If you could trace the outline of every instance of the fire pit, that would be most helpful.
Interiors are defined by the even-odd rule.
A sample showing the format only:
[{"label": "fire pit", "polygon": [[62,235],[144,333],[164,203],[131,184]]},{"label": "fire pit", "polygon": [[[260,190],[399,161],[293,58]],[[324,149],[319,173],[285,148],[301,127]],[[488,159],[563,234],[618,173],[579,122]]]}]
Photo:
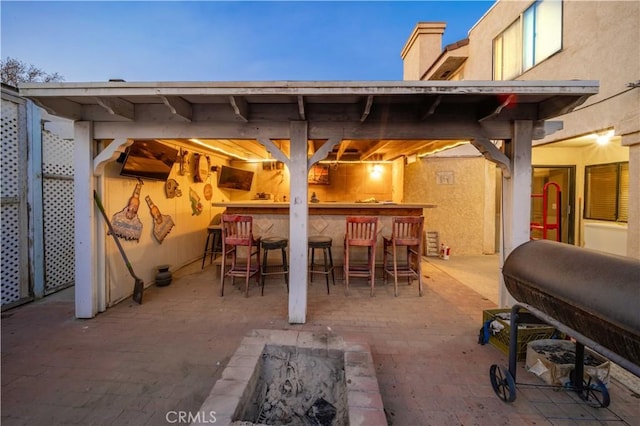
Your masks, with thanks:
[{"label": "fire pit", "polygon": [[367,344],[346,340],[332,333],[317,333],[280,330],[254,330],[243,340],[200,409],[200,413],[215,413],[216,425],[303,425],[325,426],[387,425],[370,350]]}]

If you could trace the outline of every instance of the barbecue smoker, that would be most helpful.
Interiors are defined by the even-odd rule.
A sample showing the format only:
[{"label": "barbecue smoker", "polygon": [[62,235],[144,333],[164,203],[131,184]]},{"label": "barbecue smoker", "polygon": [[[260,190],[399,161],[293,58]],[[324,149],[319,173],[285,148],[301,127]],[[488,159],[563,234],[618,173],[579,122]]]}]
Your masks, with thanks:
[{"label": "barbecue smoker", "polygon": [[[609,396],[606,386],[597,378],[584,376],[584,352],[585,346],[607,358],[640,378],[640,292],[640,260],[607,254],[566,244],[544,240],[528,241],[516,248],[505,261],[503,271],[506,288],[518,302],[511,308],[508,370],[495,364],[490,367],[490,378],[494,391],[504,402],[513,402],[516,397],[515,391],[518,323],[539,320],[545,322],[576,340],[575,367],[568,388],[577,392],[581,398],[594,406],[605,407],[609,405]],[[530,313],[529,318],[526,313],[519,312],[524,309]]]}]

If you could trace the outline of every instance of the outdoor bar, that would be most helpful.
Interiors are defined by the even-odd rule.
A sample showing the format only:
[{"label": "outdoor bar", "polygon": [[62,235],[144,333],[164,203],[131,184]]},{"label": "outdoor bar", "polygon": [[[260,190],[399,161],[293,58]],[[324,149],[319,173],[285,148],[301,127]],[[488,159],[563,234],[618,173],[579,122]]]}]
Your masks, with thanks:
[{"label": "outdoor bar", "polygon": [[[422,216],[425,209],[436,208],[434,204],[424,204],[381,202],[371,203],[322,202],[310,204],[308,209],[309,219],[309,236],[320,235],[332,238],[332,247],[333,259],[337,266],[341,265],[343,258],[343,240],[345,233],[345,221],[347,216],[374,216],[378,218],[378,235],[386,235],[391,233],[391,221],[393,216]],[[275,236],[289,238],[289,231],[290,223],[289,212],[290,206],[288,202],[252,201],[248,202],[237,202],[213,203],[213,207],[224,207],[224,214],[249,215],[254,218],[254,234],[264,237],[271,237]],[[376,258],[378,263],[382,260],[382,238],[379,238]]]},{"label": "outdoor bar", "polygon": [[[442,203],[428,196],[440,190],[450,195],[446,202],[461,201],[465,207],[487,204],[484,200],[463,199],[451,191],[475,184],[465,172],[448,167],[425,173],[415,169],[419,155],[469,143],[502,171],[503,247],[506,254],[529,238],[532,141],[561,128],[552,118],[572,110],[598,91],[597,81],[455,81],[311,82],[152,82],[43,83],[22,85],[19,92],[51,114],[74,121],[75,267],[76,318],[89,318],[132,295],[131,264],[146,286],[154,282],[158,265],[182,266],[202,259],[202,244],[214,215],[231,208],[251,209],[261,233],[280,233],[289,239],[289,323],[305,323],[307,303],[308,237],[318,233],[335,232],[332,243],[341,255],[343,220],[351,211],[381,218],[380,234],[386,234],[385,219],[399,212],[410,216],[404,201],[423,203],[414,206],[423,211],[425,228],[429,226],[429,215],[444,209]],[[109,236],[94,201],[94,192],[101,199],[110,220],[119,222],[127,262]],[[246,173],[231,174],[231,182],[220,181],[227,166],[262,173],[246,188]],[[250,207],[242,204],[264,198],[268,192],[274,197]],[[501,304],[508,302],[506,290],[501,286]],[[386,167],[377,181],[367,179]],[[409,199],[403,192],[409,188],[415,191]],[[507,141],[502,150],[493,141]],[[457,207],[451,214],[460,214],[464,208]],[[478,170],[483,179],[490,172]],[[267,203],[272,211],[260,211]],[[151,161],[155,169],[143,167]]]}]

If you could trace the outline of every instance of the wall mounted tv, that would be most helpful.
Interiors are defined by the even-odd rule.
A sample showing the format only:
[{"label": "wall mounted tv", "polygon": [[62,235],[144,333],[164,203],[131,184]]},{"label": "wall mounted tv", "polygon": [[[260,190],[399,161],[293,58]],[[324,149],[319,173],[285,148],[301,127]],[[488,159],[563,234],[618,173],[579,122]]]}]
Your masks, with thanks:
[{"label": "wall mounted tv", "polygon": [[235,168],[222,165],[218,170],[218,187],[221,188],[249,191],[251,190],[252,180],[255,172]]},{"label": "wall mounted tv", "polygon": [[121,171],[119,175],[155,180],[166,181],[170,174],[173,165],[177,158],[178,150],[164,144],[155,140],[136,140],[128,147]]}]

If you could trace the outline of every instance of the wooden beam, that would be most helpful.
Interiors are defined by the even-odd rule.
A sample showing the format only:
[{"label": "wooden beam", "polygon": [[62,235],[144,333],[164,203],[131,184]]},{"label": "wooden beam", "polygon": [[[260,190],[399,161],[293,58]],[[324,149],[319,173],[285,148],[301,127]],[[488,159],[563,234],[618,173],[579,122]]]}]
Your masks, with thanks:
[{"label": "wooden beam", "polygon": [[584,95],[574,99],[569,102],[564,98],[554,97],[540,103],[538,107],[538,119],[542,120],[553,117],[563,115],[571,111],[578,106],[584,103],[591,95]]},{"label": "wooden beam", "polygon": [[[428,123],[416,122],[361,123],[357,122],[310,122],[308,130],[310,139],[325,140],[334,135],[340,135],[343,140],[371,140],[392,139],[396,140],[411,139],[415,140],[434,139],[470,139],[477,136],[482,136],[491,139],[510,139],[512,135],[512,127],[509,122],[495,121],[486,121],[482,123],[461,119],[449,118]],[[95,139],[112,139],[118,137],[138,139],[196,138],[203,139],[256,139],[259,135],[273,139],[289,139],[288,122],[274,122],[264,125],[234,122],[194,122],[190,123],[178,122],[142,122],[130,123],[114,122],[95,122],[94,127]]]},{"label": "wooden beam", "polygon": [[473,138],[471,142],[482,154],[486,159],[495,163],[502,169],[503,175],[506,179],[511,177],[511,160],[492,143],[488,138]]},{"label": "wooden beam", "polygon": [[[383,154],[383,160],[392,160],[401,156],[405,156],[424,153],[423,149],[436,145],[439,145],[440,140],[422,140],[418,141],[414,140],[390,140],[388,147],[392,147]],[[450,143],[454,141],[446,141]]]},{"label": "wooden beam", "polygon": [[133,139],[124,139],[115,139],[102,151],[93,159],[93,172],[94,176],[103,176],[105,166],[109,163],[115,160],[133,143]]},{"label": "wooden beam", "polygon": [[425,110],[425,112],[421,115],[420,120],[423,121],[430,116],[434,114],[437,108],[440,104],[442,99],[442,95],[438,95],[433,101]]},{"label": "wooden beam", "polygon": [[478,119],[479,123],[480,122],[497,117],[502,111],[504,108],[508,106],[514,102],[516,98],[515,95],[511,94],[512,95],[507,96],[505,100],[500,103],[492,112],[485,116]]},{"label": "wooden beam", "polygon": [[124,118],[129,121],[135,121],[135,116],[134,105],[130,102],[127,101],[120,98],[100,97],[96,97],[96,102],[110,114],[110,115]]},{"label": "wooden beam", "polygon": [[346,140],[342,140],[340,144],[336,156],[336,161],[339,161],[342,156],[351,143],[351,141]]},{"label": "wooden beam", "polygon": [[192,118],[192,107],[190,103],[186,101],[180,96],[160,96],[163,102],[168,108],[171,113],[175,116],[187,122],[191,122]]},{"label": "wooden beam", "polygon": [[368,95],[366,101],[363,111],[363,112],[360,118],[360,122],[364,122],[368,116],[370,112],[372,106],[373,100],[373,95]]},{"label": "wooden beam", "polygon": [[310,170],[312,165],[327,157],[328,153],[333,150],[333,149],[341,140],[338,136],[333,136],[328,139],[314,154],[308,161],[308,170]]},{"label": "wooden beam", "polygon": [[362,153],[361,154],[361,160],[365,160],[372,156],[376,154],[377,151],[385,147],[391,143],[391,141],[389,140],[381,140],[376,143],[370,148]]},{"label": "wooden beam", "polygon": [[298,95],[297,98],[298,108],[298,112],[301,120],[306,120],[305,107],[304,102],[304,98],[302,95]]},{"label": "wooden beam", "polygon": [[244,122],[248,122],[249,112],[249,107],[247,102],[244,97],[236,96],[229,96],[229,100],[232,107],[236,116],[240,117]]},{"label": "wooden beam", "polygon": [[234,144],[252,155],[259,157],[261,159],[269,159],[268,151],[263,144],[256,140],[252,139],[243,139],[239,140],[234,138],[233,140],[227,140],[232,144]]},{"label": "wooden beam", "polygon": [[66,99],[56,98],[33,98],[32,101],[38,106],[42,108],[50,114],[59,116],[73,120],[81,120],[83,117],[83,110],[81,105],[75,102],[70,101]]},{"label": "wooden beam", "polygon": [[271,154],[275,158],[290,167],[290,159],[282,151],[271,139],[267,138],[258,138],[258,142],[262,144]]}]

